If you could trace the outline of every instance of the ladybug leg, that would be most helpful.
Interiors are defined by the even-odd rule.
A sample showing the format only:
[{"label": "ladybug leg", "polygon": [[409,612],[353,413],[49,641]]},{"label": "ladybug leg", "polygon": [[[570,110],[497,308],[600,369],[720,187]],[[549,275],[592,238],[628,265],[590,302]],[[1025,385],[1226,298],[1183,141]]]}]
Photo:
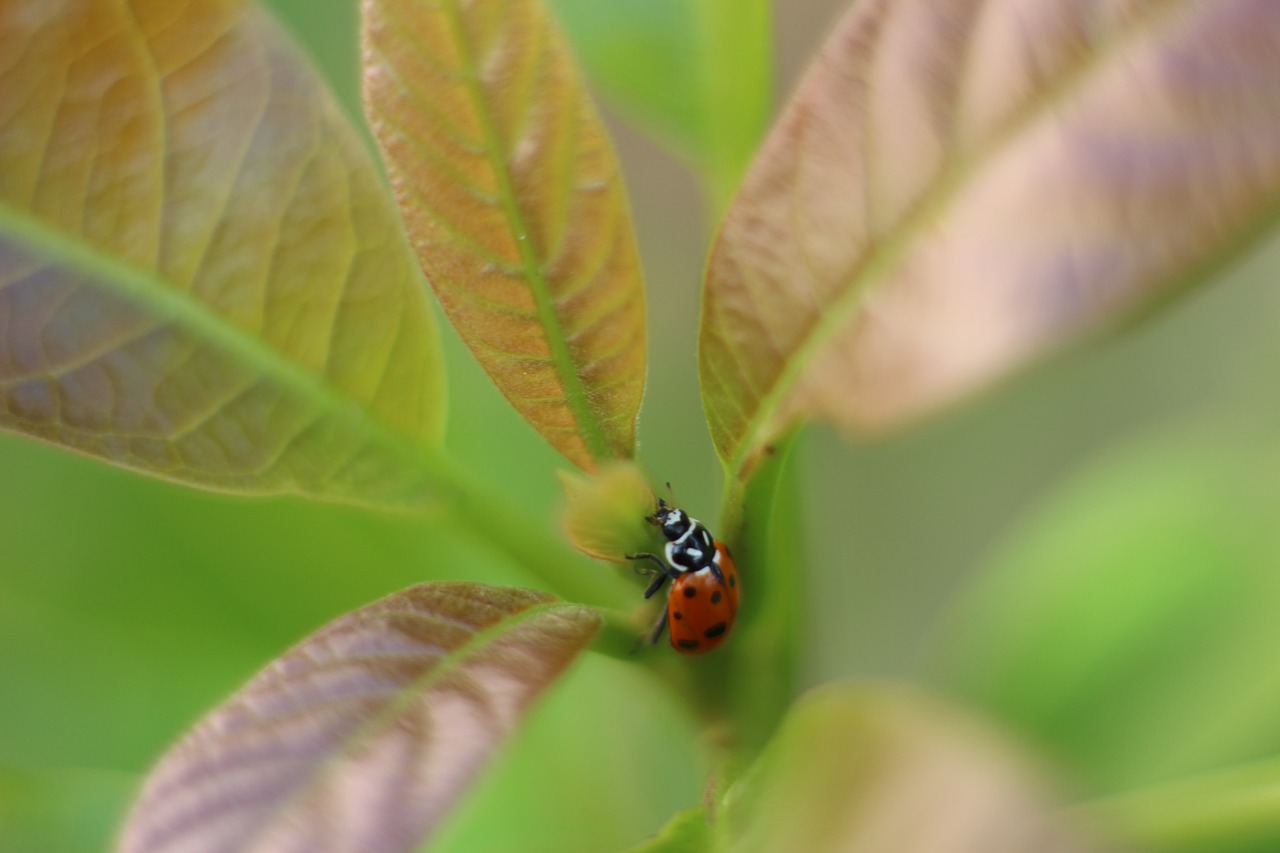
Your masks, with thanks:
[{"label": "ladybug leg", "polygon": [[[651,553],[643,552],[641,553],[623,555],[629,560],[648,560],[653,562],[657,567],[658,573],[665,576],[671,574],[665,562],[657,555]],[[637,566],[637,571],[640,571]]]},{"label": "ladybug leg", "polygon": [[649,645],[655,645],[661,637],[668,625],[668,611],[666,607],[663,607],[661,614],[650,634],[649,641]]},{"label": "ladybug leg", "polygon": [[648,553],[642,553],[631,555],[626,555],[628,559],[635,560],[647,559],[653,561],[658,567],[658,571],[652,582],[644,594],[644,598],[648,600],[659,591],[669,578],[675,578],[679,575],[656,555]]},{"label": "ladybug leg", "polygon": [[657,575],[644,594],[644,599],[648,600],[659,591],[668,579],[668,575],[664,572]]},{"label": "ladybug leg", "polygon": [[713,553],[712,559],[708,565],[717,581],[723,584],[725,581],[725,577],[722,571],[720,556],[718,551]]}]

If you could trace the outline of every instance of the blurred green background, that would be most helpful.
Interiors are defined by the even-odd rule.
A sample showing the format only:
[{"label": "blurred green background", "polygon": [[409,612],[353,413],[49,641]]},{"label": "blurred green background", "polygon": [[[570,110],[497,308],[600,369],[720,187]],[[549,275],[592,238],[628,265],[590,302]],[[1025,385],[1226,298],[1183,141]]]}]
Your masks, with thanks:
[{"label": "blurred green background", "polygon": [[[1085,797],[1269,753],[1280,745],[1280,676],[1274,669],[1280,536],[1274,528],[1277,406],[1273,370],[1280,358],[1280,241],[1272,241],[1205,288],[1135,329],[1094,342],[956,412],[891,440],[852,446],[821,427],[806,434],[798,460],[806,534],[803,680],[810,685],[837,678],[922,678],[992,713],[1057,762],[1068,790]],[[93,851],[104,848],[141,773],[180,732],[275,655],[338,613],[415,582],[442,577],[534,586],[517,565],[439,524],[289,499],[241,500],[155,482],[13,436],[0,435],[0,850]],[[589,655],[543,703],[443,833],[435,849],[450,851],[611,851],[634,844],[702,796],[693,721],[635,667]],[[695,359],[698,290],[709,231],[697,185],[683,161],[615,116],[612,124],[630,186],[650,293],[651,372],[641,424],[642,458],[657,481],[669,479],[695,514],[712,515],[720,476],[701,415]],[[462,459],[550,525],[559,459],[508,407],[448,330],[450,445]],[[354,116],[359,115],[355,8],[349,0],[277,0],[271,5],[306,44]],[[839,9],[836,2],[788,2],[775,21],[778,92],[786,92]],[[638,50],[630,80],[664,82]]]}]

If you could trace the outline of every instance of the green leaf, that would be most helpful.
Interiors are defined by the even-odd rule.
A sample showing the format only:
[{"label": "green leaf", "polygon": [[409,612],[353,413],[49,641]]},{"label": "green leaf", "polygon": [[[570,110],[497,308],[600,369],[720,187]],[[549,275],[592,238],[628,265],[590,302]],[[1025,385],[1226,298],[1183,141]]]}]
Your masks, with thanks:
[{"label": "green leaf", "polygon": [[410,850],[429,836],[506,734],[517,724],[531,701],[546,688],[593,638],[601,620],[591,611],[532,591],[448,582],[415,586],[343,616],[301,642],[248,683],[185,736],[152,770],[122,834],[121,849],[130,853],[167,849],[252,851],[285,849]]},{"label": "green leaf", "polygon": [[437,334],[408,246],[373,163],[312,70],[275,24],[255,6],[233,0],[185,4],[122,4],[105,0],[15,0],[0,7],[0,134],[0,426],[151,474],[199,486],[253,493],[291,492],[377,503],[421,503],[431,494],[431,470],[424,460],[442,435],[443,401]]},{"label": "green leaf", "polygon": [[15,851],[55,851],[62,853],[96,853],[104,849],[104,839],[109,838],[120,810],[126,804],[136,785],[136,777],[131,774],[91,769],[31,770],[0,765],[0,849]]},{"label": "green leaf", "polygon": [[1271,652],[1280,642],[1274,603],[1280,598],[1280,540],[1275,531],[1276,457],[1269,443],[1231,435],[1224,451],[1223,435],[1153,438],[1118,448],[1031,514],[955,611],[933,647],[933,680],[1013,725],[1044,748],[1095,794],[1120,792],[1279,753],[1280,680]]},{"label": "green leaf", "polygon": [[590,78],[615,108],[693,163],[717,209],[724,209],[744,172],[768,120],[773,96],[770,5],[763,0],[619,0],[603,3],[592,0],[550,0]]},{"label": "green leaf", "polygon": [[1162,851],[1166,853],[1271,853],[1280,848],[1280,760],[1273,759],[1168,782],[1098,802],[1085,803],[1077,813],[1095,824],[1108,827],[1119,837],[1125,838],[1137,849]]},{"label": "green leaf", "polygon": [[829,686],[801,698],[755,766],[726,794],[719,833],[722,849],[743,853],[783,851],[893,851],[897,853],[1050,853],[1096,849],[1071,834],[1049,810],[1050,799],[1043,784],[1011,747],[978,725],[937,702],[902,691]]},{"label": "green leaf", "polygon": [[421,3],[404,0],[364,0],[364,101],[420,262],[449,317],[489,375],[525,419],[565,456],[585,470],[606,459],[631,457],[635,449],[635,424],[643,391],[646,359],[645,308],[640,269],[625,194],[610,143],[575,71],[561,36],[539,0]]},{"label": "green leaf", "polygon": [[700,806],[681,811],[653,838],[631,849],[627,853],[704,853],[710,849],[711,842],[705,809]]},{"label": "green leaf", "polygon": [[811,419],[826,419],[850,431],[881,431],[901,426],[981,388],[1073,340],[1126,319],[1209,277],[1274,226],[1280,199],[1280,18],[1260,0],[1146,0],[1101,8],[1093,2],[1024,3],[1019,0],[901,0],[856,3],[836,30],[763,146],[721,229],[708,266],[700,350],[704,404],[716,446],[732,475],[745,476],[787,427]]}]

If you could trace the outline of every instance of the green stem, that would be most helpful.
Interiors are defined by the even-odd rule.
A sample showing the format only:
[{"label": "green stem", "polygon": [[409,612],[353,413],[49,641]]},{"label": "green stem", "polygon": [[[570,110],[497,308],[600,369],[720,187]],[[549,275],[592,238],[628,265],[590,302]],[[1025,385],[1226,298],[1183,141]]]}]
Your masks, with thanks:
[{"label": "green stem", "polygon": [[1175,851],[1280,850],[1280,759],[1269,759],[1180,780],[1084,804],[1072,810],[1073,816],[1088,824],[1095,825],[1136,848]]},{"label": "green stem", "polygon": [[720,510],[718,522],[718,530],[726,541],[733,542],[741,537],[745,511],[746,483],[727,468],[721,497]]},{"label": "green stem", "polygon": [[698,704],[708,722],[726,729],[725,748],[718,773],[725,788],[748,765],[776,727],[796,691],[797,633],[801,566],[797,485],[790,459],[798,438],[796,433],[778,443],[778,451],[761,464],[748,484],[730,479],[725,488],[718,534],[731,546],[742,580],[742,603],[734,638],[712,657],[703,676],[695,679]]},{"label": "green stem", "polygon": [[801,433],[797,430],[777,443],[777,452],[763,463],[746,488],[741,536],[745,559],[751,561],[750,587],[755,605],[746,609],[745,640],[735,673],[733,699],[739,721],[739,755],[751,760],[766,742],[794,698],[797,687],[801,593],[804,588],[800,491],[794,460]]}]

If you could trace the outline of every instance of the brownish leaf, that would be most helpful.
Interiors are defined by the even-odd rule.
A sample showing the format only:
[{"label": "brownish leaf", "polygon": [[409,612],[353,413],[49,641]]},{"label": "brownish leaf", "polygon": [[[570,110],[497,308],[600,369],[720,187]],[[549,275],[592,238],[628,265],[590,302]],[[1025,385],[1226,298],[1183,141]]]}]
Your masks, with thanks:
[{"label": "brownish leaf", "polygon": [[1074,337],[1204,279],[1273,224],[1280,201],[1280,16],[1269,0],[867,0],[855,4],[825,47],[766,143],[723,227],[709,265],[701,345],[704,401],[717,448],[734,472],[745,473],[763,448],[796,422],[821,417],[853,430],[892,428],[964,395]]},{"label": "brownish leaf", "polygon": [[430,475],[414,462],[441,437],[443,388],[436,329],[409,248],[371,158],[306,61],[262,10],[238,0],[168,3],[113,0],[8,0],[0,5],[0,426],[160,476],[202,486],[249,492],[297,492],[381,503],[420,502],[431,494]]},{"label": "brownish leaf", "polygon": [[643,390],[646,352],[644,303],[639,266],[625,196],[611,147],[574,68],[562,38],[539,0],[444,0],[435,4],[400,0],[364,0],[364,98],[420,262],[456,328],[509,401],[562,453],[584,469],[610,457],[630,457],[634,452],[635,422]]},{"label": "brownish leaf", "polygon": [[197,725],[154,767],[123,831],[120,849],[129,853],[246,851],[402,851],[414,849],[433,829],[531,702],[575,657],[598,631],[599,618],[588,608],[563,604],[543,593],[465,583],[433,583],[412,587],[339,618],[295,646]]}]

